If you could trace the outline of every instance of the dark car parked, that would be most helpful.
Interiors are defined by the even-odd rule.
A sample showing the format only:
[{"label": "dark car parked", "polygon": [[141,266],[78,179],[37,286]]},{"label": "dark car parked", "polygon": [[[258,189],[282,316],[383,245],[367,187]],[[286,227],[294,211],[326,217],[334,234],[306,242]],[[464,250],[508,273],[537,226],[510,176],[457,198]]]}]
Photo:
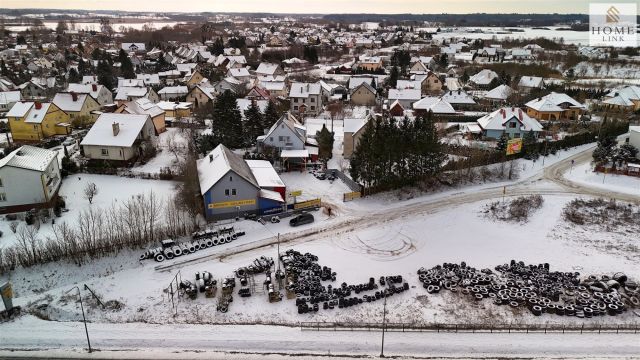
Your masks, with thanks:
[{"label": "dark car parked", "polygon": [[290,225],[295,227],[296,226],[307,224],[314,222],[314,218],[312,214],[307,213],[303,213],[295,217],[290,220]]}]

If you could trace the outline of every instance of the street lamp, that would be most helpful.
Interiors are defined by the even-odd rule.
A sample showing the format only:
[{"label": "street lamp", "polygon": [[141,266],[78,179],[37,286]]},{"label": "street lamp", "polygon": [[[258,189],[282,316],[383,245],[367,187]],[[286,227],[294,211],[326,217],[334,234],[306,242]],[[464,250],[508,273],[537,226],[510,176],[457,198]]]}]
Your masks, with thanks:
[{"label": "street lamp", "polygon": [[382,329],[382,333],[381,352],[380,357],[383,358],[385,357],[384,352],[384,342],[385,334],[386,314],[386,306],[387,300],[386,294],[385,294],[383,306],[383,316]]},{"label": "street lamp", "polygon": [[69,290],[64,293],[67,294],[73,290],[76,289],[81,307],[84,325],[87,339],[88,347],[88,352],[90,353],[92,352],[88,331],[86,321],[86,319],[83,307],[80,290],[78,286],[75,286]]}]

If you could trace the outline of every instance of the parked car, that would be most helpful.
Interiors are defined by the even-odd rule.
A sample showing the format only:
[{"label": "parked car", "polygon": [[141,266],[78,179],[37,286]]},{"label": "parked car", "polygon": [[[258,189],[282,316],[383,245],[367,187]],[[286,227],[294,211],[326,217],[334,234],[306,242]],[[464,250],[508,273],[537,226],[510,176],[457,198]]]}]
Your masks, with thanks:
[{"label": "parked car", "polygon": [[307,224],[314,222],[314,218],[312,214],[307,213],[303,213],[303,214],[298,215],[290,220],[290,225],[294,227],[297,226]]},{"label": "parked car", "polygon": [[77,141],[73,138],[71,137],[67,137],[62,144],[65,146],[71,146],[75,144],[76,142]]}]

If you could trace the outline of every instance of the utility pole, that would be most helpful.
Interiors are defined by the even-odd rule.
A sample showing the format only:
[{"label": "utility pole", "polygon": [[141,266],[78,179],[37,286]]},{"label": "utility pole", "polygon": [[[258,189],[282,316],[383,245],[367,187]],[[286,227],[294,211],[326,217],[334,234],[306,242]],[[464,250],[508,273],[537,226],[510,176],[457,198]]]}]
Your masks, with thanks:
[{"label": "utility pole", "polygon": [[386,314],[386,302],[387,304],[386,297],[387,299],[386,294],[385,294],[383,306],[383,313],[382,332],[381,352],[380,356],[381,358],[385,358],[384,351],[384,342],[385,334]]},{"label": "utility pole", "polygon": [[88,346],[88,352],[91,353],[92,351],[88,332],[85,315],[82,302],[81,294],[80,290],[78,286],[75,286],[69,290],[65,292],[65,294],[70,292],[75,289],[77,290],[79,300],[81,308],[83,319]]}]

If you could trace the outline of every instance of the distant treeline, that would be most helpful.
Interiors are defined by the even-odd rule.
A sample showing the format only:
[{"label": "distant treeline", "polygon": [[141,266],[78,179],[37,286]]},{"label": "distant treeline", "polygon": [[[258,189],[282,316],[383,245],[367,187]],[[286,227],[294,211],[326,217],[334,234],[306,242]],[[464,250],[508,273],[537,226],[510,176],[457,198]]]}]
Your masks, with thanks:
[{"label": "distant treeline", "polygon": [[390,15],[386,14],[332,14],[323,16],[325,20],[346,23],[377,22],[393,24],[403,22],[410,22],[421,23],[425,21],[429,22],[440,23],[446,26],[498,26],[502,27],[531,26],[551,26],[561,23],[570,23],[577,22],[588,23],[589,19],[587,14],[499,14],[476,13],[472,14],[394,14]]}]

